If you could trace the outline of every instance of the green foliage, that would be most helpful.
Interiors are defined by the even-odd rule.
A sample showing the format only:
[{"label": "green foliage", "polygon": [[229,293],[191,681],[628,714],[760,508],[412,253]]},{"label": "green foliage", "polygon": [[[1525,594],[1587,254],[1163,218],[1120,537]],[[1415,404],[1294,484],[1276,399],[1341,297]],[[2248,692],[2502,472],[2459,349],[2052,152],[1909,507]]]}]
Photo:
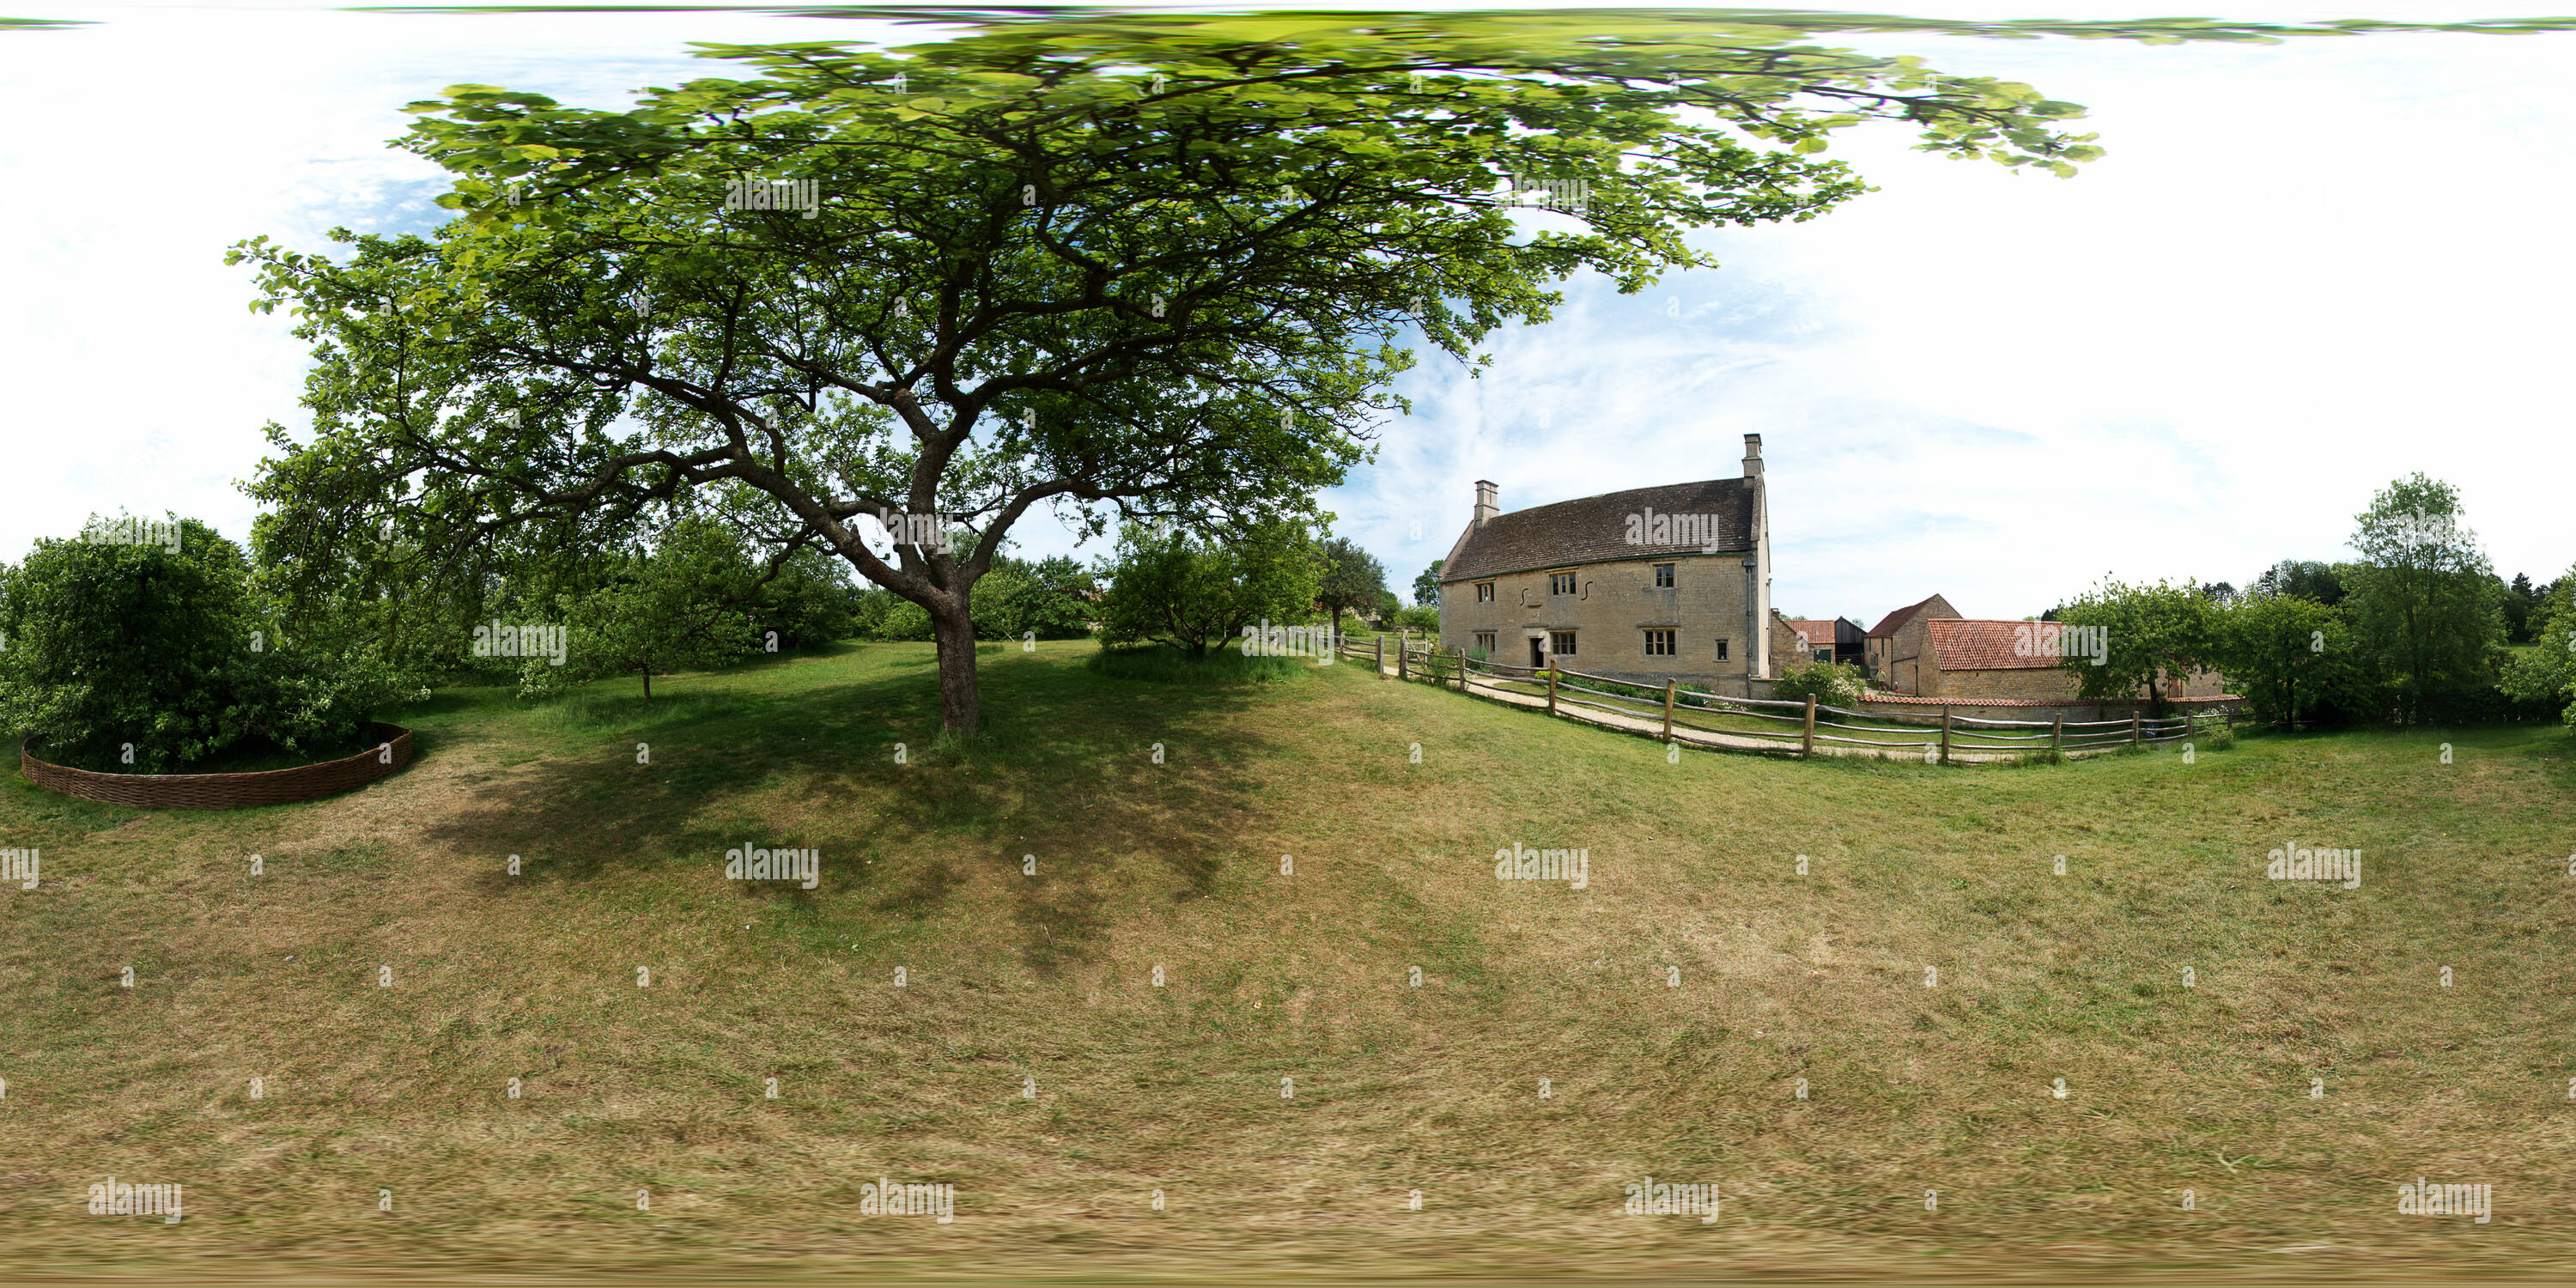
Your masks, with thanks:
[{"label": "green foliage", "polygon": [[2370,507],[2356,517],[2357,530],[2349,542],[2363,557],[2349,570],[2347,612],[2367,648],[2378,661],[2395,710],[2408,724],[2424,721],[2429,706],[2494,683],[2494,652],[2503,640],[2501,592],[2473,531],[2466,527],[2456,488],[2418,473],[2377,492]]},{"label": "green foliage", "polygon": [[2313,561],[2283,560],[2265,571],[2253,584],[2248,593],[2260,595],[2285,595],[2306,598],[2330,607],[2340,604],[2345,595],[2342,566]]},{"label": "green foliage", "polygon": [[2531,645],[2515,654],[2504,670],[2501,686],[2514,699],[2540,708],[2565,703],[2562,718],[2571,729],[2576,729],[2576,567],[2557,580],[2545,595],[2536,596],[2531,611]]},{"label": "green foliage", "polygon": [[[976,591],[972,616],[978,639],[1017,640],[1029,635],[1048,640],[1084,638],[1090,634],[1091,604],[1082,594],[1093,589],[1093,576],[1072,558],[1057,555],[1036,564],[1002,555]],[[927,612],[920,614],[919,628],[923,634],[906,638],[930,638]],[[903,629],[914,629],[908,617]]]},{"label": "green foliage", "polygon": [[1326,565],[1317,588],[1316,600],[1331,616],[1336,635],[1340,630],[1340,618],[1343,611],[1360,611],[1374,607],[1381,598],[1393,598],[1386,589],[1384,569],[1378,560],[1347,538],[1331,537],[1322,542],[1319,551]]},{"label": "green foliage", "polygon": [[2095,666],[2091,653],[2063,658],[2062,666],[2076,677],[2081,697],[2095,700],[2129,700],[2143,685],[2154,708],[2161,713],[2166,697],[2178,690],[2191,673],[2208,665],[2216,654],[2216,604],[2191,582],[2130,585],[2106,577],[2097,587],[2056,610],[2056,620],[2064,625],[2097,628],[2105,633],[2105,662]]},{"label": "green foliage", "polygon": [[[1905,120],[1933,150],[2067,173],[2098,150],[2058,128],[2081,112],[2023,85],[1814,47],[1795,29],[1645,21],[1497,40],[1490,24],[1371,18],[1289,23],[1239,18],[1021,24],[883,54],[847,42],[703,48],[747,75],[647,90],[624,110],[569,108],[541,95],[466,84],[423,104],[403,145],[450,171],[453,220],[425,235],[333,235],[354,249],[342,263],[252,239],[231,254],[258,267],[261,309],[289,306],[311,351],[309,437],[271,427],[276,449],[248,490],[275,507],[278,562],[302,597],[357,535],[397,517],[407,538],[393,586],[468,575],[468,549],[493,543],[597,557],[652,507],[704,495],[760,522],[765,540],[823,539],[862,576],[928,608],[947,649],[971,633],[971,598],[1013,524],[1032,507],[1070,502],[1095,533],[1111,506],[1202,526],[1313,518],[1315,490],[1338,483],[1391,412],[1410,337],[1464,360],[1498,326],[1547,320],[1561,279],[1588,269],[1633,292],[1673,267],[1714,266],[1693,230],[1814,217],[1865,190],[1840,163],[1816,156],[1833,132],[1873,119]],[[972,556],[913,545],[881,558],[856,533],[859,514],[929,510],[981,534]],[[1492,196],[1515,176],[1584,191],[1584,209],[1533,233]],[[747,180],[811,184],[812,210],[729,207]],[[972,666],[943,668],[943,721],[966,732],[978,721]]]},{"label": "green foliage", "polygon": [[199,521],[171,518],[177,546],[40,539],[23,564],[0,573],[0,726],[44,738],[47,758],[78,767],[148,773],[176,772],[223,757],[280,751],[311,760],[346,754],[359,742],[373,713],[418,692],[418,687],[370,651],[282,641],[251,587],[248,563],[240,548]]},{"label": "green foliage", "polygon": [[1430,565],[1414,579],[1412,589],[1414,604],[1420,606],[1435,606],[1439,601],[1439,575],[1446,559],[1432,561]]},{"label": "green foliage", "polygon": [[1777,697],[1784,700],[1800,699],[1813,695],[1820,704],[1854,709],[1863,698],[1867,687],[1865,676],[1858,665],[1802,660],[1788,663],[1783,668],[1774,690]]},{"label": "green foliage", "polygon": [[1121,531],[1118,557],[1101,603],[1103,641],[1114,644],[1152,640],[1170,644],[1194,656],[1224,645],[1245,627],[1266,620],[1284,624],[1303,621],[1309,614],[1326,564],[1303,525],[1289,522],[1260,522],[1238,528],[1221,543],[1206,543],[1177,530],[1158,534],[1132,523]]},{"label": "green foliage", "polygon": [[1103,647],[1085,662],[1090,669],[1104,675],[1146,682],[1208,686],[1284,683],[1294,679],[1300,672],[1317,668],[1314,659],[1246,655],[1237,649],[1219,648],[1195,654],[1167,645]]},{"label": "green foliage", "polygon": [[2213,664],[2225,675],[2232,690],[2246,698],[2254,717],[2265,722],[2340,724],[2370,711],[2371,693],[2367,663],[2356,636],[2338,609],[2295,594],[2257,591],[2240,598],[2216,614]]},{"label": "green foliage", "polygon": [[852,606],[853,593],[846,565],[818,551],[806,549],[793,552],[774,576],[751,591],[749,607],[765,651],[790,652],[807,651],[855,633]]},{"label": "green foliage", "polygon": [[1431,633],[1436,637],[1439,627],[1439,608],[1434,604],[1408,607],[1399,610],[1388,624],[1390,629],[1407,629]]},{"label": "green foliage", "polygon": [[883,615],[871,629],[870,638],[892,642],[927,642],[934,638],[933,624],[927,610],[912,601],[893,598]]},{"label": "green foliage", "polygon": [[[748,570],[738,541],[728,529],[711,520],[691,519],[674,526],[651,554],[631,556],[616,578],[596,591],[560,597],[561,618],[569,632],[569,672],[581,679],[633,673],[641,678],[645,698],[650,699],[652,674],[681,667],[706,668],[742,660],[762,650],[762,634],[749,607]],[[535,697],[551,685],[541,682],[522,690]]]}]

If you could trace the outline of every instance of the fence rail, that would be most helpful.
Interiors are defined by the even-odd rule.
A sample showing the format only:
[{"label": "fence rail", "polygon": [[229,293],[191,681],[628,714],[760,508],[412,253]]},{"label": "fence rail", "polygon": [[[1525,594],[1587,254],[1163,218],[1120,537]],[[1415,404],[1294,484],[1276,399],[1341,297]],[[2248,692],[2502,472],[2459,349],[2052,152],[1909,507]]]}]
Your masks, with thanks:
[{"label": "fence rail", "polygon": [[1712,749],[1772,754],[1851,754],[1952,763],[1991,762],[2036,754],[2074,758],[2189,739],[2237,723],[2233,711],[2086,721],[2000,719],[1962,715],[1858,710],[1803,700],[1737,698],[1684,689],[1669,681],[1658,694],[1648,686],[1565,667],[1532,667],[1466,656],[1462,650],[1441,651],[1433,642],[1378,636],[1364,643],[1340,636],[1335,651],[1346,658],[1365,659],[1387,678],[1433,683],[1594,725]]}]

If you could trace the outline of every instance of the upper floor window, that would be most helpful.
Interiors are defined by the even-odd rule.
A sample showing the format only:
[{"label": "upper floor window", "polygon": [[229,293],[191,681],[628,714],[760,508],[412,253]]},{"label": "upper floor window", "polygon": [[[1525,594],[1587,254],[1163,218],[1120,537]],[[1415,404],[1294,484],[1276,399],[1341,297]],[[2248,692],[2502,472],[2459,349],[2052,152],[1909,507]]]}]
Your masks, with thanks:
[{"label": "upper floor window", "polygon": [[1569,572],[1550,573],[1550,595],[1567,595],[1576,593],[1576,574]]},{"label": "upper floor window", "polygon": [[1654,587],[1659,588],[1670,588],[1675,586],[1676,565],[1667,563],[1654,565]]},{"label": "upper floor window", "polygon": [[1495,601],[1496,596],[1496,587],[1494,582],[1476,583],[1476,601],[1480,603]]}]

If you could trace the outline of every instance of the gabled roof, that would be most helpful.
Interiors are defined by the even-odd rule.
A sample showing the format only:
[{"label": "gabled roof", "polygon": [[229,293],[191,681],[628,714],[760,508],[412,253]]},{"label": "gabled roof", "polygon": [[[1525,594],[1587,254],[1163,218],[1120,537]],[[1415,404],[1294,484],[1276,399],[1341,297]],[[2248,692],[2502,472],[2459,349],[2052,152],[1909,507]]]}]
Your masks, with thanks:
[{"label": "gabled roof", "polygon": [[1867,636],[1882,636],[1891,635],[1912,619],[1914,615],[1940,597],[1937,593],[1917,603],[1895,610],[1882,619],[1877,626],[1866,632]]},{"label": "gabled roof", "polygon": [[1975,670],[2020,669],[2044,669],[2057,667],[2058,624],[2026,621],[1959,619],[1935,619],[1927,623],[1930,648],[1939,668],[1945,673]]},{"label": "gabled roof", "polygon": [[[1755,489],[1739,477],[1627,490],[1503,513],[1466,532],[1442,568],[1440,582],[1478,580],[1506,573],[1613,560],[1751,551]],[[1706,516],[1714,522],[1716,541],[1627,544],[1631,515],[1642,520],[1648,515]]]},{"label": "gabled roof", "polygon": [[1836,638],[1836,624],[1834,620],[1788,619],[1782,617],[1781,622],[1793,632],[1804,634],[1810,647],[1822,647],[1834,645]]}]

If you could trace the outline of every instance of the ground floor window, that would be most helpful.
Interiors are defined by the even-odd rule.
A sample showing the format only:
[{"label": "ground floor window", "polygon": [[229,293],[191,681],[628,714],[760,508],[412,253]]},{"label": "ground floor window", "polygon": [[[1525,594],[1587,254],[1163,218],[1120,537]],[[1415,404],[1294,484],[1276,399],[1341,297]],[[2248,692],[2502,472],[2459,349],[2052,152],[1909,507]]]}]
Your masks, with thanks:
[{"label": "ground floor window", "polygon": [[1645,630],[1645,651],[1648,656],[1672,656],[1676,654],[1676,630]]},{"label": "ground floor window", "polygon": [[1572,656],[1576,654],[1576,633],[1571,631],[1556,631],[1550,633],[1549,649],[1552,654],[1563,656]]},{"label": "ground floor window", "polygon": [[1485,652],[1489,657],[1492,653],[1496,644],[1496,632],[1490,631],[1479,631],[1473,633],[1474,641],[1474,647]]},{"label": "ground floor window", "polygon": [[1721,638],[1716,641],[1715,658],[1719,661],[1725,661],[1729,659],[1729,640]]},{"label": "ground floor window", "polygon": [[1833,661],[1833,650],[1829,648],[1813,650],[1813,660],[1819,663],[1829,663]]}]

